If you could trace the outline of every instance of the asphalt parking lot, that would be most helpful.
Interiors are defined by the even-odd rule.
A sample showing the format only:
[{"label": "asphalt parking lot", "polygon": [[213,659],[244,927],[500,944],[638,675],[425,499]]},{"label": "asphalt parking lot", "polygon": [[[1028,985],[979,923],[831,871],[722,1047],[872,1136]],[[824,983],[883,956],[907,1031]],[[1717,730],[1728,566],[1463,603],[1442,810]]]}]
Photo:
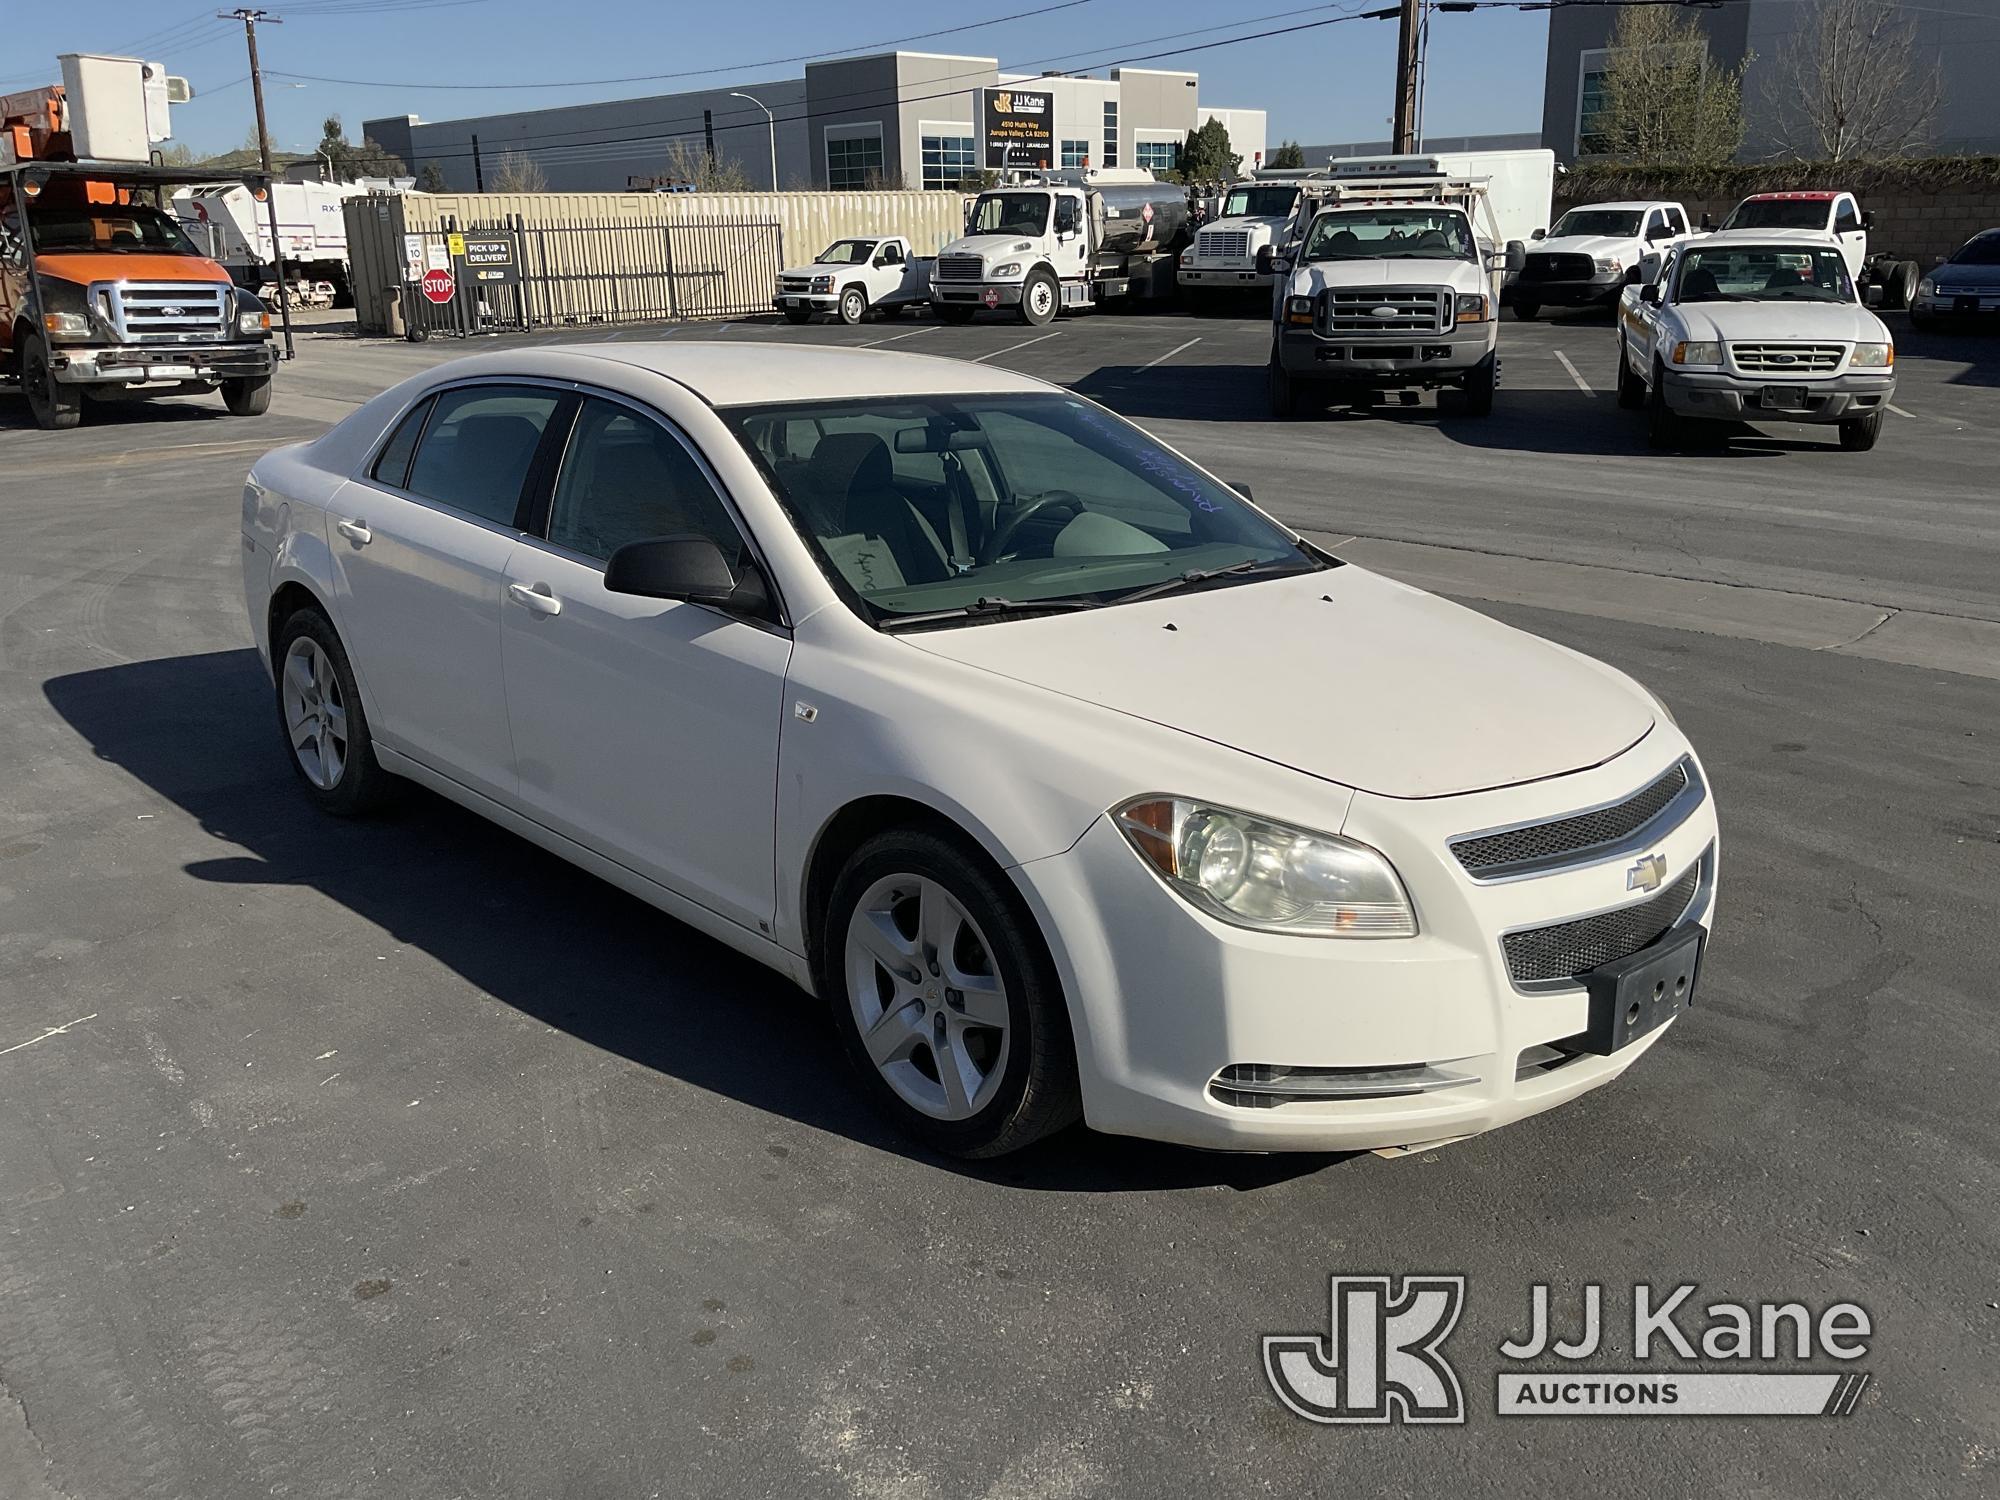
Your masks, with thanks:
[{"label": "asphalt parking lot", "polygon": [[[1264,327],[1252,319],[1101,315],[1057,322],[594,330],[577,337],[839,342],[998,362],[1072,386],[1143,422],[1334,550],[1611,661],[1658,691],[1705,756],[1723,822],[1723,889],[1700,1005],[1620,1083],[1539,1118],[1423,1156],[1228,1157],[1074,1133],[1018,1157],[976,1166],[916,1154],[864,1110],[819,1014],[768,972],[450,805],[422,796],[390,821],[348,826],[317,818],[292,786],[242,612],[237,539],[241,475],[263,448],[310,436],[398,377],[494,341],[406,346],[307,331],[268,418],[228,419],[215,400],[106,411],[74,433],[34,432],[15,396],[0,397],[0,1487],[5,1500],[173,1497],[1083,1496],[1337,1493],[1990,1494],[2000,1490],[2000,1041],[2000,340],[1898,333],[1899,408],[1872,453],[1842,453],[1828,432],[1748,427],[1698,453],[1649,453],[1640,417],[1614,408],[1610,323],[1585,315],[1503,327],[1504,384],[1487,421],[1435,401],[1280,425],[1264,418]],[[1524,1328],[1531,1283],[1577,1287],[1698,1282],[1706,1299],[1859,1302],[1874,1320],[1865,1397],[1841,1420],[1530,1421],[1494,1415],[1498,1343]],[[1450,1346],[1472,1413],[1464,1428],[1325,1428],[1286,1413],[1261,1376],[1259,1335],[1326,1331],[1329,1273],[1463,1273],[1472,1290]],[[1630,1330],[1612,1323],[1601,1367],[1631,1368]]]}]

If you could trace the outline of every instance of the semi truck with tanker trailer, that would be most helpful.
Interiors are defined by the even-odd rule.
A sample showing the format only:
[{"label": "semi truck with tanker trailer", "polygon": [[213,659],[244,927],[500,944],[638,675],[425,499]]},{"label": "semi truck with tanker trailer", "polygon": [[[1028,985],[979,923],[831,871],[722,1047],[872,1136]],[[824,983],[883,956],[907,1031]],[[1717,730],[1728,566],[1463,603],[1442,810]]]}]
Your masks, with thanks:
[{"label": "semi truck with tanker trailer", "polygon": [[981,309],[1009,309],[1030,326],[1049,323],[1061,310],[1083,310],[1122,300],[1146,300],[1174,295],[1176,259],[1189,241],[1191,216],[1185,187],[1156,181],[1148,170],[1080,168],[1020,177],[979,193],[968,211],[966,234],[941,248],[932,274],[930,298],[935,315],[947,322],[967,322]]}]

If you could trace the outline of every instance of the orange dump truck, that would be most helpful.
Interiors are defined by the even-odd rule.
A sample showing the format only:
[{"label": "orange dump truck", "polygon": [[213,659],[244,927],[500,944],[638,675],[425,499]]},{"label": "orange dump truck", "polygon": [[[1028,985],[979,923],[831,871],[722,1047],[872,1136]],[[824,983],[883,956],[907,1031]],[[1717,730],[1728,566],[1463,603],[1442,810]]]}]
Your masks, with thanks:
[{"label": "orange dump truck", "polygon": [[[219,391],[230,413],[252,416],[268,409],[275,358],[266,306],[196,249],[166,205],[173,187],[215,178],[140,161],[88,155],[91,144],[62,85],[0,97],[0,369],[21,388],[38,427],[69,428],[81,421],[86,400]],[[116,102],[99,99],[96,145],[129,140],[117,133]],[[260,197],[268,185],[250,180]]]}]

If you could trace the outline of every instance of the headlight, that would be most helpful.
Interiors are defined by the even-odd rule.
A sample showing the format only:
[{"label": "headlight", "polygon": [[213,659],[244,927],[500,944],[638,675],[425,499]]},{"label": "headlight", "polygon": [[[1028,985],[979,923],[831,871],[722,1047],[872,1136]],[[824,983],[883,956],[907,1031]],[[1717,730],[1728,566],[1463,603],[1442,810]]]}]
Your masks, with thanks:
[{"label": "headlight", "polygon": [[1598,272],[1611,274],[1622,273],[1624,266],[1620,259],[1613,257],[1600,257],[1593,260]]},{"label": "headlight", "polygon": [[1885,343],[1855,344],[1850,360],[1850,368],[1887,369],[1893,365],[1894,356],[1893,345]]},{"label": "headlight", "polygon": [[1224,921],[1255,930],[1299,935],[1368,938],[1409,937],[1418,932],[1412,906],[1393,868],[1379,852],[1351,840],[1276,823],[1238,811],[1173,798],[1139,798],[1113,811],[1114,820],[1137,853],[1183,900]]},{"label": "headlight", "polygon": [[1010,262],[996,266],[989,274],[994,279],[1003,279],[1019,276],[1022,270],[1021,262]]},{"label": "headlight", "polygon": [[814,277],[811,283],[811,290],[815,293],[826,293],[832,290],[833,279],[831,275]]},{"label": "headlight", "polygon": [[1299,326],[1310,326],[1313,320],[1312,303],[1310,297],[1302,296],[1292,296],[1286,300],[1286,320],[1288,324]]},{"label": "headlight", "polygon": [[269,331],[270,326],[270,316],[267,311],[240,311],[237,317],[238,333],[244,335],[255,335]]},{"label": "headlight", "polygon": [[1456,311],[1455,322],[1460,323],[1474,323],[1487,321],[1489,317],[1488,300],[1483,294],[1458,294],[1456,298]]},{"label": "headlight", "polygon": [[1928,298],[1934,295],[1936,291],[1935,283],[1932,277],[1927,275],[1920,278],[1916,290],[1916,295],[1921,298]]},{"label": "headlight", "polygon": [[42,319],[45,331],[54,339],[71,339],[87,337],[90,332],[89,319],[84,313],[70,311],[45,312]]},{"label": "headlight", "polygon": [[1692,342],[1682,341],[1675,345],[1672,362],[1677,365],[1720,365],[1722,361],[1721,346],[1720,342]]}]

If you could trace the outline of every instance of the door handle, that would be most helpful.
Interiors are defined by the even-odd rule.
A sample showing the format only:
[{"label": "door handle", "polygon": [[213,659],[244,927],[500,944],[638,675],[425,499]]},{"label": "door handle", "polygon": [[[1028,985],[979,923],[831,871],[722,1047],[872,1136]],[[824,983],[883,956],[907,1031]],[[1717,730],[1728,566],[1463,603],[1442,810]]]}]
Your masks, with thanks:
[{"label": "door handle", "polygon": [[364,522],[357,520],[340,520],[335,527],[342,536],[359,545],[365,545],[372,541],[372,531]]},{"label": "door handle", "polygon": [[547,616],[559,615],[562,609],[562,602],[542,586],[532,586],[514,582],[507,587],[510,595],[533,612]]}]

